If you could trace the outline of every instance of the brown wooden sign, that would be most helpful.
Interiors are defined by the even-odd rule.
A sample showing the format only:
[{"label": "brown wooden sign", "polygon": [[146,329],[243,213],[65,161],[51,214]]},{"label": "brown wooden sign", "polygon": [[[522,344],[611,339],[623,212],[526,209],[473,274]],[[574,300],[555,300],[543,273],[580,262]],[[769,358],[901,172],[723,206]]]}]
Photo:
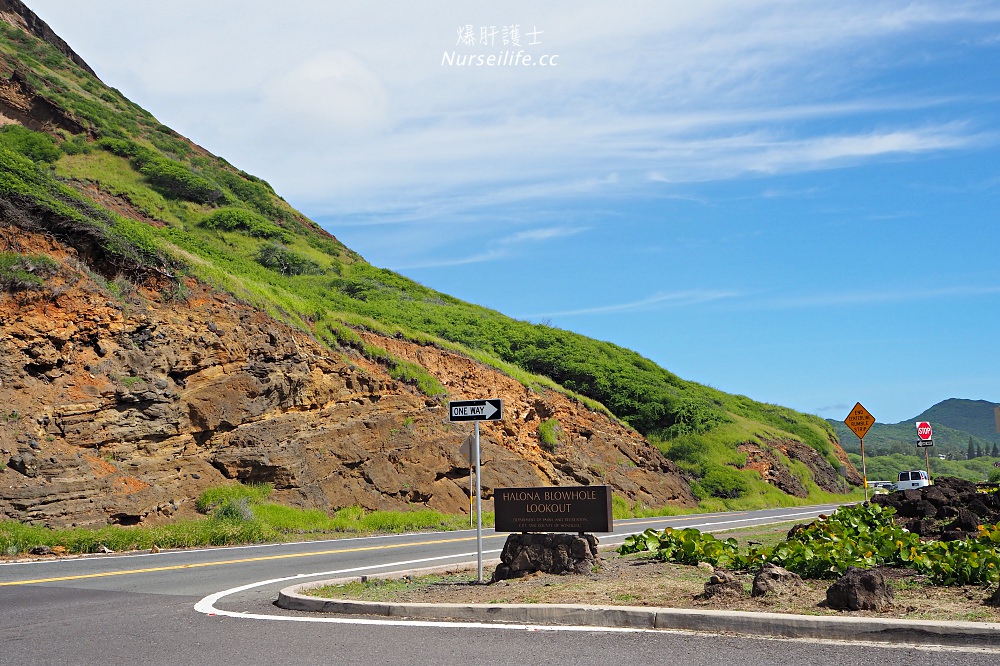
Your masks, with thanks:
[{"label": "brown wooden sign", "polygon": [[496,532],[594,532],[605,533],[613,531],[613,523],[610,486],[593,486],[513,488],[497,488],[494,493],[495,527]]}]

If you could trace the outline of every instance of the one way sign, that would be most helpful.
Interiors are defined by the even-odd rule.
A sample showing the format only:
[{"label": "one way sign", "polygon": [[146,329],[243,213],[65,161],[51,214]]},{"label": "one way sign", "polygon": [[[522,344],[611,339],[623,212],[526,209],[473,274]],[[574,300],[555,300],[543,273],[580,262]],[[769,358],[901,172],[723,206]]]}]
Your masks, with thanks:
[{"label": "one way sign", "polygon": [[451,401],[449,405],[449,422],[470,421],[502,420],[502,399],[484,399],[480,400]]}]

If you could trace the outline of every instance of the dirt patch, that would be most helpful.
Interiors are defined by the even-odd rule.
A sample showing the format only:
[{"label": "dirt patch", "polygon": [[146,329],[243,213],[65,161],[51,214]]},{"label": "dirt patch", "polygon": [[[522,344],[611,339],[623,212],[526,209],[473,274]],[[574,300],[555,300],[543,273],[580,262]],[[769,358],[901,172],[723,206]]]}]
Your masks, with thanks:
[{"label": "dirt patch", "polygon": [[323,596],[389,602],[512,604],[538,603],[634,606],[799,614],[804,615],[898,618],[917,620],[1000,622],[1000,610],[982,603],[996,586],[935,587],[913,571],[883,570],[894,590],[895,604],[884,612],[833,610],[825,606],[826,591],[834,580],[806,580],[793,592],[754,598],[749,595],[753,574],[735,572],[744,584],[744,595],[717,595],[707,599],[701,597],[712,570],[705,568],[661,562],[642,556],[619,556],[614,553],[604,553],[599,565],[589,574],[568,575],[534,574],[528,577],[485,584],[477,584],[475,571],[402,580],[379,581],[327,588]]}]

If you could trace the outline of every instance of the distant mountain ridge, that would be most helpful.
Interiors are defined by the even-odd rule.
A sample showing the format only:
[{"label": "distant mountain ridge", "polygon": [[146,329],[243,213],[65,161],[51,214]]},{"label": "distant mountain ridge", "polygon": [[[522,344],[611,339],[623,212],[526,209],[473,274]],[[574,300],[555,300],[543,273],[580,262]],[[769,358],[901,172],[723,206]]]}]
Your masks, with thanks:
[{"label": "distant mountain ridge", "polygon": [[[970,442],[987,454],[991,452],[995,443],[1000,443],[1000,435],[996,431],[994,411],[998,404],[984,400],[949,398],[934,405],[913,418],[892,424],[875,423],[865,436],[866,454],[881,455],[897,452],[915,452],[917,439],[915,425],[917,421],[927,421],[931,423],[934,435],[933,453],[965,458]],[[842,421],[827,419],[837,434],[844,449],[855,454],[860,451],[860,440]]]},{"label": "distant mountain ridge", "polygon": [[1000,436],[997,432],[994,410],[999,404],[983,400],[973,400],[954,398],[949,398],[931,407],[912,419],[912,421],[927,421],[933,424],[937,423],[956,430],[968,432],[972,436],[992,441],[1000,441]]}]

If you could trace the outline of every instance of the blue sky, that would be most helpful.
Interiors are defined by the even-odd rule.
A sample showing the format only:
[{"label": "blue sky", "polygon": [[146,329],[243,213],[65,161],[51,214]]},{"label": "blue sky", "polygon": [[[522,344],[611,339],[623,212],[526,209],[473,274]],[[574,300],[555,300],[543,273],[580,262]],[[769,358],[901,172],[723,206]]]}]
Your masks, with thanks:
[{"label": "blue sky", "polygon": [[858,400],[881,422],[901,422],[949,396],[1000,402],[1000,206],[1000,2],[758,1],[676,2],[421,2],[170,2],[27,0],[105,81],[189,138],[269,182],[288,200],[374,264],[397,271],[430,287],[521,319],[545,323],[634,349],[683,378],[840,421]]}]

